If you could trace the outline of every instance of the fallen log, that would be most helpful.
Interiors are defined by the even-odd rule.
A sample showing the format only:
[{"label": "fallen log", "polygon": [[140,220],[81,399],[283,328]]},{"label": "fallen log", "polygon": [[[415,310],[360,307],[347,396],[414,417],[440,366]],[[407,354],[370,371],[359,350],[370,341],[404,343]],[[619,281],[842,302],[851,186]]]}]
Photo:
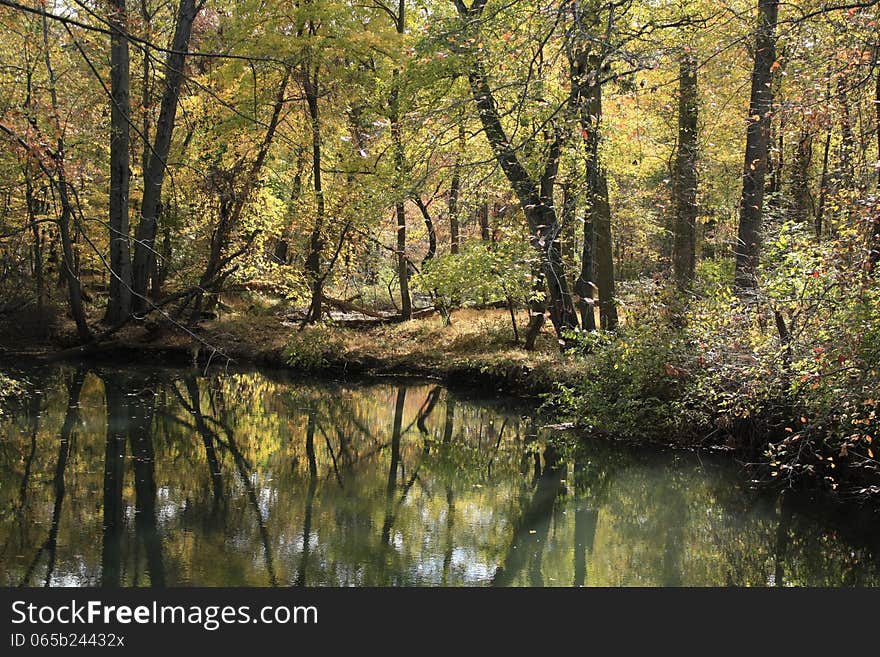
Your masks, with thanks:
[{"label": "fallen log", "polygon": [[388,314],[372,310],[346,300],[335,299],[322,294],[322,301],[327,305],[346,312],[355,312],[370,317],[384,320],[389,318]]},{"label": "fallen log", "polygon": [[[352,301],[336,299],[323,295],[322,300],[326,305],[345,312],[351,312],[358,313],[376,320],[380,323],[395,323],[402,322],[403,318],[399,313],[391,314],[373,310],[350,302]],[[412,319],[420,319],[431,315],[438,310],[433,307],[429,307],[412,311]]]}]

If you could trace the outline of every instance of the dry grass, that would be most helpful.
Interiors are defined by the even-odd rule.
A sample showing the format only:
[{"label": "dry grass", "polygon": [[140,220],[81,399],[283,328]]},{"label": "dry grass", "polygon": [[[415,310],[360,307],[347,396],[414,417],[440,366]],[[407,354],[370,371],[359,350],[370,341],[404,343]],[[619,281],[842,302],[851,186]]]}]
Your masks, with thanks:
[{"label": "dry grass", "polygon": [[[246,306],[238,306],[203,324],[196,339],[180,330],[166,327],[152,333],[137,325],[128,326],[114,336],[112,347],[147,358],[187,360],[194,358],[221,362],[224,354],[241,363],[308,369],[344,370],[350,372],[435,376],[487,385],[517,394],[534,395],[553,390],[558,382],[566,382],[583,375],[583,363],[560,353],[555,333],[548,321],[536,342],[536,350],[529,352],[515,342],[508,312],[502,309],[480,310],[465,309],[454,312],[449,326],[436,316],[400,323],[357,329],[324,324],[304,327],[284,321],[282,315]],[[310,353],[305,359],[290,358],[290,349],[296,350],[299,344]],[[75,341],[75,331],[70,320],[62,323],[70,341]],[[521,311],[517,316],[521,337],[528,317]]]},{"label": "dry grass", "polygon": [[[360,365],[368,371],[405,374],[428,374],[446,377],[453,375],[480,380],[503,380],[511,388],[530,395],[550,390],[558,383],[580,375],[582,365],[560,353],[555,336],[549,324],[538,338],[535,351],[528,352],[515,343],[509,315],[505,310],[462,310],[453,313],[451,325],[446,326],[439,316],[363,329],[344,328],[327,325],[301,327],[284,323],[270,315],[231,314],[205,326],[204,338],[232,356],[258,362],[284,364],[288,359],[284,351],[291,345],[308,345],[302,349],[320,349],[328,367]],[[524,330],[525,315],[518,315],[520,333]]]}]

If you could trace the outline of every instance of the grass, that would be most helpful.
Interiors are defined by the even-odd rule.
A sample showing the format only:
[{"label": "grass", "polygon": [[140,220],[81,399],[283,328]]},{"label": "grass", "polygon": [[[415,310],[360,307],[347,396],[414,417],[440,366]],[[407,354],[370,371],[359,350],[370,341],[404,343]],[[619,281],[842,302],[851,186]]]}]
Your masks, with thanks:
[{"label": "grass", "polygon": [[[265,314],[230,313],[204,326],[203,339],[234,358],[267,364],[290,365],[303,369],[353,369],[369,373],[425,375],[499,387],[507,392],[532,396],[553,390],[557,382],[569,380],[583,370],[583,364],[560,353],[555,336],[549,322],[536,342],[536,349],[530,353],[515,343],[509,315],[505,310],[467,310],[454,312],[451,325],[445,325],[439,316],[367,328],[345,328],[328,324],[301,327]],[[520,332],[524,329],[525,315],[516,318],[521,321]]]},{"label": "grass", "polygon": [[[345,328],[329,322],[302,327],[298,322],[284,321],[289,309],[282,304],[253,296],[226,299],[219,317],[201,324],[197,338],[167,324],[157,330],[133,323],[115,334],[101,351],[113,358],[184,363],[196,361],[224,364],[227,356],[241,364],[367,374],[429,376],[452,382],[475,384],[514,395],[534,397],[557,390],[557,383],[567,383],[583,375],[584,362],[561,354],[551,322],[546,323],[531,352],[516,344],[507,309],[463,309],[453,312],[451,324],[447,326],[439,315],[398,323],[362,328]],[[70,318],[58,314],[51,348],[43,341],[41,351],[53,353],[77,344],[76,330]],[[528,319],[524,310],[516,314],[521,337]],[[13,348],[25,346],[16,340],[3,341],[0,332],[0,343]]]}]

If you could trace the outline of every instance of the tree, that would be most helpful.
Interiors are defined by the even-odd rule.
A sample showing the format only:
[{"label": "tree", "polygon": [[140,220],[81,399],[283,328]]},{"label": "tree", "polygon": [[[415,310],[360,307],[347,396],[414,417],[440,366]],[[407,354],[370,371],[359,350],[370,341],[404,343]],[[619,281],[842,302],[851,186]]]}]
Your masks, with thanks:
[{"label": "tree", "polygon": [[675,166],[674,190],[675,196],[675,216],[673,258],[674,277],[679,288],[683,290],[687,288],[694,276],[696,241],[696,222],[698,213],[697,200],[697,171],[696,166],[698,135],[697,61],[691,52],[686,52],[681,56],[679,82],[678,145]]},{"label": "tree", "polygon": [[131,309],[132,266],[129,239],[129,163],[131,114],[130,93],[130,69],[127,8],[125,0],[112,0],[109,21],[112,30],[111,43],[111,99],[109,224],[110,266],[109,297],[105,318],[108,323],[115,324],[126,319]]},{"label": "tree", "polygon": [[743,295],[755,290],[758,263],[762,237],[762,217],[765,179],[768,160],[770,115],[773,102],[771,84],[774,70],[778,65],[776,58],[775,35],[779,6],[778,0],[758,0],[758,24],[755,36],[755,49],[745,153],[745,161],[742,184],[737,241],[735,248],[736,260],[735,284]]},{"label": "tree", "polygon": [[[544,135],[549,146],[542,171],[536,179],[525,167],[505,131],[484,65],[478,53],[473,56],[468,72],[468,79],[484,133],[492,148],[496,159],[517,197],[527,220],[531,234],[532,245],[541,256],[540,273],[544,280],[538,283],[540,287],[548,286],[551,306],[551,317],[559,337],[567,329],[579,325],[565,273],[560,248],[559,236],[560,228],[553,201],[553,187],[558,169],[563,135],[560,129],[551,130]],[[456,8],[467,29],[478,29],[479,20],[485,5],[485,0],[475,0],[470,9],[460,0],[456,0]],[[543,313],[533,308],[530,333],[535,333],[543,321]]]},{"label": "tree", "polygon": [[165,65],[165,85],[148,167],[144,172],[144,190],[139,221],[136,234],[132,279],[132,311],[142,313],[149,307],[147,294],[151,271],[157,265],[155,247],[158,215],[160,208],[163,182],[166,174],[188,50],[194,19],[204,4],[204,0],[181,0],[177,13],[175,32]]}]

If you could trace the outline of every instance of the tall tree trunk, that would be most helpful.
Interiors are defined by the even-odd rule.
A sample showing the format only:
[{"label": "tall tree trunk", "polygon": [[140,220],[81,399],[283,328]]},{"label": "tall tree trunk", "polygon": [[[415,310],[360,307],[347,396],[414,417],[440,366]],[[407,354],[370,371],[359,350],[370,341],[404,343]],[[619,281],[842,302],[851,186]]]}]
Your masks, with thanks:
[{"label": "tall tree trunk", "polygon": [[165,73],[165,86],[148,167],[144,173],[144,187],[139,224],[137,229],[132,274],[132,311],[143,312],[147,307],[147,290],[150,278],[150,267],[155,254],[155,241],[157,229],[157,220],[163,183],[166,172],[184,72],[185,59],[189,46],[193,22],[198,11],[203,4],[202,0],[196,5],[196,0],[181,0],[177,14],[177,20],[171,49],[166,60]]},{"label": "tall tree trunk", "polygon": [[83,305],[81,284],[79,280],[70,227],[71,221],[75,219],[74,211],[71,201],[65,167],[65,150],[64,133],[60,121],[60,110],[58,104],[56,78],[51,62],[48,35],[48,19],[43,15],[42,23],[43,43],[53,117],[57,136],[54,161],[55,167],[55,181],[61,206],[61,212],[58,223],[62,247],[63,259],[61,270],[63,278],[67,285],[70,309],[76,326],[79,339],[83,342],[88,342],[91,338],[91,333],[87,323]]},{"label": "tall tree trunk", "polygon": [[586,67],[582,66],[576,82],[579,86],[580,102],[579,116],[587,155],[587,181],[588,203],[586,210],[585,231],[589,224],[593,235],[584,235],[585,253],[588,238],[591,244],[590,262],[582,262],[582,278],[588,265],[595,270],[595,280],[589,271],[590,278],[581,287],[589,299],[589,285],[594,285],[598,290],[598,300],[601,329],[612,330],[617,326],[618,318],[616,306],[613,258],[613,245],[611,225],[612,220],[606,173],[600,158],[599,145],[601,140],[600,125],[602,114],[602,90],[599,78],[601,62],[596,54],[586,58]]},{"label": "tall tree trunk", "polygon": [[[498,163],[508,180],[526,217],[531,235],[531,244],[539,255],[541,268],[544,274],[552,306],[551,314],[557,334],[561,338],[564,330],[578,326],[578,320],[566,277],[559,244],[559,224],[553,203],[553,187],[558,169],[562,135],[557,132],[553,137],[544,170],[539,181],[535,181],[523,165],[505,132],[493,93],[489,85],[483,61],[477,60],[472,63],[467,77],[484,132]],[[474,0],[472,7],[467,9],[462,2],[455,3],[461,19],[471,24],[479,17],[485,4],[485,0]]]},{"label": "tall tree trunk", "polygon": [[583,240],[579,275],[576,283],[575,290],[580,299],[579,308],[581,315],[581,325],[584,330],[591,331],[596,330],[595,313],[595,294],[596,290],[593,280],[593,272],[594,268],[593,255],[595,237],[592,220],[592,212],[586,211],[583,218]]},{"label": "tall tree trunk", "polygon": [[[41,201],[37,199],[34,188],[34,177],[35,171],[30,160],[26,160],[23,171],[25,179],[25,190],[28,222],[33,240],[32,254],[33,258],[33,272],[38,314],[42,318],[44,308],[45,290],[41,228],[37,221],[37,215],[46,213],[47,209]],[[36,131],[38,127],[35,109],[33,101],[33,76],[36,65],[31,60],[26,50],[26,67],[25,71],[26,95],[24,106],[27,112],[27,120],[31,127]]]},{"label": "tall tree trunk", "polygon": [[[602,56],[593,50],[595,44],[579,35],[569,46],[569,75],[570,81],[569,110],[576,118],[580,126],[586,161],[586,204],[583,226],[584,231],[580,273],[575,288],[581,300],[580,304],[583,326],[586,330],[593,330],[595,326],[594,304],[595,292],[598,288],[601,327],[605,329],[614,329],[618,322],[615,299],[611,211],[608,194],[606,174],[600,158],[599,146],[601,141],[600,126],[602,114],[601,78]],[[587,20],[583,8],[575,4],[572,9],[578,23]]]},{"label": "tall tree trunk", "polygon": [[109,21],[112,29],[111,42],[111,110],[109,224],[110,266],[109,299],[104,320],[112,325],[125,319],[131,311],[131,256],[129,242],[129,202],[130,97],[130,69],[129,44],[126,36],[128,28],[126,0],[112,0]]},{"label": "tall tree trunk", "polygon": [[595,190],[594,203],[592,207],[595,236],[596,268],[596,281],[598,289],[600,320],[602,330],[613,330],[618,324],[614,275],[612,230],[611,225],[612,219],[608,194],[607,179],[604,169],[599,165],[600,172],[596,179],[597,183]]},{"label": "tall tree trunk", "polygon": [[[395,68],[392,73],[392,82],[389,103],[389,113],[395,174],[395,190],[397,199],[395,203],[396,229],[396,253],[401,302],[401,316],[404,321],[412,318],[412,303],[409,288],[409,265],[406,255],[406,218],[404,201],[406,197],[404,179],[405,157],[400,112],[400,71]],[[400,36],[405,32],[405,0],[399,0],[395,22],[396,31]]]},{"label": "tall tree trunk", "polygon": [[460,237],[459,214],[461,183],[461,168],[462,160],[466,146],[465,129],[462,116],[459,125],[459,150],[457,154],[454,166],[450,185],[449,204],[450,253],[456,256],[460,251]]},{"label": "tall tree trunk", "polygon": [[312,323],[320,321],[322,312],[323,284],[320,267],[324,244],[323,236],[325,211],[325,204],[321,170],[321,128],[318,101],[319,85],[319,70],[317,64],[313,70],[310,63],[304,73],[304,88],[310,120],[312,143],[312,157],[313,185],[316,207],[315,222],[310,236],[309,251],[305,265],[306,276],[312,288],[312,298],[306,321]]},{"label": "tall tree trunk", "polygon": [[750,102],[737,242],[735,246],[736,265],[734,282],[741,295],[756,288],[756,277],[762,238],[761,228],[764,190],[769,144],[769,126],[772,103],[771,81],[776,55],[775,31],[778,17],[779,0],[758,0],[758,26],[756,32],[755,58],[752,75]]},{"label": "tall tree trunk", "polygon": [[678,148],[675,166],[675,217],[673,255],[674,278],[679,289],[684,290],[688,288],[694,276],[696,245],[697,193],[697,177],[696,164],[698,144],[698,113],[697,60],[691,53],[685,53],[680,60],[680,74],[678,132]]}]

